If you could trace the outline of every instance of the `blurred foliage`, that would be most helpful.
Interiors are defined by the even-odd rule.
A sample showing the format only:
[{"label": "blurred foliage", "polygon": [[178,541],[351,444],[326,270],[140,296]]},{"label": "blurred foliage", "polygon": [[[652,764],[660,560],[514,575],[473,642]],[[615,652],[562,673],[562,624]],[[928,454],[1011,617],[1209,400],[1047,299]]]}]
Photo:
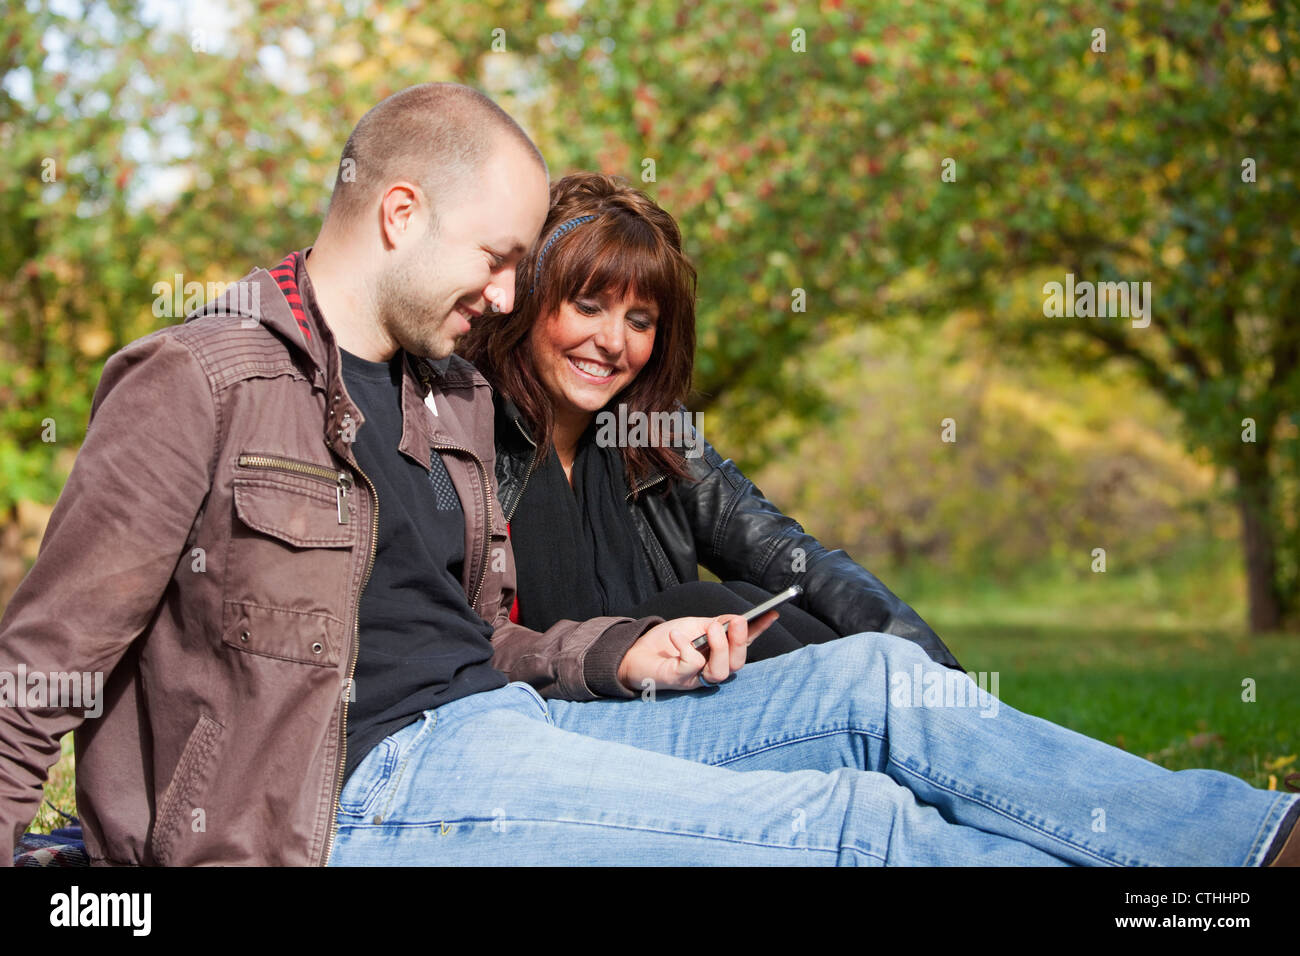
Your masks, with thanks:
[{"label": "blurred foliage", "polygon": [[[829,545],[845,547],[859,562],[909,584],[901,591],[923,615],[961,580],[960,601],[972,602],[971,586],[981,579],[995,593],[1014,585],[1026,569],[1041,586],[1055,568],[1078,594],[1100,605],[1093,549],[1105,548],[1106,591],[1113,591],[1116,577],[1171,561],[1193,541],[1213,540],[1235,531],[1235,517],[1215,487],[1215,469],[1190,457],[1181,447],[1175,414],[1120,367],[1107,368],[1085,381],[1071,380],[1061,365],[1011,366],[1001,361],[990,335],[966,328],[971,316],[959,314],[940,324],[901,321],[888,331],[868,325],[805,355],[806,371],[825,382],[828,398],[845,413],[812,433],[795,415],[782,415],[768,430],[789,452],[751,475],[761,488]],[[1070,603],[1054,592],[1052,602],[1062,609]],[[950,442],[940,438],[950,420]],[[1203,586],[1208,566],[1197,570]]]},{"label": "blurred foliage", "polygon": [[[1299,330],[1292,312],[1300,261],[1295,93],[1300,16],[1295,0],[1230,4],[1172,0],[1042,3],[1030,0],[756,3],[750,0],[404,4],[338,0],[173,7],[120,0],[8,3],[0,75],[0,209],[6,225],[0,243],[0,508],[12,517],[17,501],[53,501],[66,473],[53,448],[79,442],[99,368],[112,350],[170,320],[153,314],[155,282],[231,280],[312,241],[346,134],[369,105],[412,83],[449,78],[485,88],[533,134],[557,175],[582,167],[623,174],[676,215],[701,276],[696,400],[722,451],[755,468],[790,446],[778,422],[819,430],[837,415],[860,416],[807,356],[868,325],[923,320],[930,336],[955,311],[966,317],[958,336],[983,334],[1004,362],[1097,372],[1118,357],[1176,414],[1183,441],[1233,478],[1251,546],[1245,549],[1254,623],[1295,618],[1300,582]],[[1026,388],[992,386],[959,429],[985,444],[959,447],[979,479],[906,514],[921,540],[961,517],[963,494],[1024,496],[1037,521],[1124,522],[1117,505],[1072,471],[1063,420]],[[1156,303],[1148,329],[1122,320],[1044,318],[1042,285],[1070,273],[1091,281],[1151,281]],[[898,471],[841,475],[849,499],[863,523],[889,512],[893,483],[923,489],[927,459],[954,451],[937,444],[937,419],[901,416],[932,440]],[[1099,440],[1118,442],[1107,456],[1087,448],[1093,464],[1177,492],[1176,465],[1117,420]],[[940,391],[911,393],[932,414],[951,415]],[[949,540],[955,560],[973,560],[975,544]],[[1256,421],[1257,442],[1241,442],[1242,418]],[[846,361],[834,374],[850,382],[864,370]],[[1258,181],[1242,182],[1243,158],[1255,160]],[[1094,51],[1096,28],[1105,29],[1106,52]],[[1081,488],[1093,489],[1086,506],[1070,497]],[[40,440],[53,418],[58,442]],[[1090,401],[1084,385],[1068,400]]]}]

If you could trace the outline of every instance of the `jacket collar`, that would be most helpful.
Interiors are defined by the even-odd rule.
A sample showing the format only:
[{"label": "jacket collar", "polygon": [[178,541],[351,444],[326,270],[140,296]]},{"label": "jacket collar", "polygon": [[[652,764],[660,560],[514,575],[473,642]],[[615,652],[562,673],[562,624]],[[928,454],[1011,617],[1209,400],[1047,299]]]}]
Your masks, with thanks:
[{"label": "jacket collar", "polygon": [[310,251],[310,247],[302,252],[292,252],[272,270],[257,268],[226,288],[222,294],[187,317],[186,322],[193,321],[206,315],[219,315],[247,317],[276,335],[293,351],[307,358],[317,374],[316,380],[323,388],[326,381],[335,382],[339,373],[337,350],[331,330],[323,323],[314,321],[304,308],[296,277],[298,259]]},{"label": "jacket collar", "polygon": [[511,398],[501,391],[494,389],[494,401],[496,408],[496,430],[498,443],[508,442],[513,446],[520,437],[526,442],[531,452],[537,448],[537,443],[517,406]]},{"label": "jacket collar", "polygon": [[[537,442],[533,437],[518,407],[510,397],[498,390],[494,390],[494,400],[496,408],[496,441],[499,449],[508,454],[513,452],[520,456],[531,456],[537,448]],[[636,484],[635,491],[643,490],[664,480],[664,476],[658,469],[653,469]],[[507,496],[507,489],[503,487],[501,491],[504,501]],[[508,493],[513,496],[514,488]],[[527,447],[519,440],[522,438]],[[508,513],[514,509],[507,508]]]}]

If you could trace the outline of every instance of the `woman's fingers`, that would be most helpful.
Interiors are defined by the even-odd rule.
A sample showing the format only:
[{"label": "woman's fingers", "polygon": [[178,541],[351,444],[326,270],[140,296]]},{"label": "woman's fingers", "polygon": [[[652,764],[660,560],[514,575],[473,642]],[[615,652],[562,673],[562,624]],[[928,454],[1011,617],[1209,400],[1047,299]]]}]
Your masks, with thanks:
[{"label": "woman's fingers", "polygon": [[723,615],[718,618],[727,629],[727,638],[729,645],[729,658],[730,669],[732,673],[739,671],[745,665],[747,654],[747,649],[752,640],[749,630],[750,624],[740,615]]},{"label": "woman's fingers", "polygon": [[[680,619],[666,632],[676,653],[673,685],[679,687],[699,686],[722,683],[733,673],[741,670],[746,662],[749,644],[778,618],[777,611],[769,611],[752,622],[746,622],[743,616],[730,614],[711,619],[703,618]],[[694,642],[702,631],[707,643],[702,649],[694,648]]]},{"label": "woman's fingers", "polygon": [[[713,619],[708,624],[706,631],[710,653],[702,675],[711,683],[721,683],[729,677],[731,672],[731,648],[728,636],[720,619]],[[736,627],[734,620],[730,627]],[[743,619],[739,623],[743,626]]]},{"label": "woman's fingers", "polygon": [[694,678],[700,673],[706,662],[701,652],[693,647],[692,643],[697,635],[688,635],[677,628],[671,628],[667,634],[678,655],[674,685],[683,688],[687,688],[694,683]]}]

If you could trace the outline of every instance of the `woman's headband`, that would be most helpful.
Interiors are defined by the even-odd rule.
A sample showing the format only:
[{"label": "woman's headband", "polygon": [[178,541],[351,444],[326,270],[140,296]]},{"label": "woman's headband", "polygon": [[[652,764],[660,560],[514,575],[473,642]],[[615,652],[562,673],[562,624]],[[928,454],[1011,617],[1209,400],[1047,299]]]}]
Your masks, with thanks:
[{"label": "woman's headband", "polygon": [[534,293],[540,276],[544,257],[552,245],[562,236],[577,226],[595,219],[596,215],[585,215],[568,220],[557,227],[538,254],[533,282],[530,295]]}]

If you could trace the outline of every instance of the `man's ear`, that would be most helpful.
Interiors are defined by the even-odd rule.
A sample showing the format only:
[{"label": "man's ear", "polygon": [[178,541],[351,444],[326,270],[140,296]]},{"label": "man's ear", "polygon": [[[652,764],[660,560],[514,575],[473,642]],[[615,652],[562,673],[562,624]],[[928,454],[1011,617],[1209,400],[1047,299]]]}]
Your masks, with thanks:
[{"label": "man's ear", "polygon": [[380,213],[380,233],[386,249],[393,249],[404,245],[425,233],[425,221],[430,213],[426,198],[418,186],[408,181],[397,181],[390,185],[381,196]]}]

